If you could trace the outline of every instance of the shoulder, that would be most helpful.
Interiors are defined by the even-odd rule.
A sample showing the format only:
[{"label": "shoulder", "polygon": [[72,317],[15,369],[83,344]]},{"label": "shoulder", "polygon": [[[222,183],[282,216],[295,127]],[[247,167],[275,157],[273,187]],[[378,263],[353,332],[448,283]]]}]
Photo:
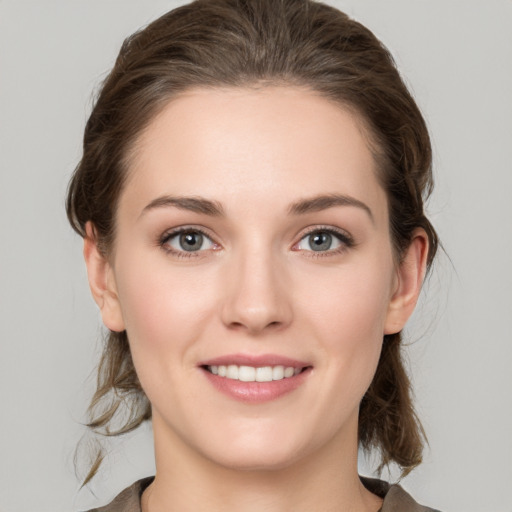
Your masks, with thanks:
[{"label": "shoulder", "polygon": [[[399,485],[391,485],[380,480],[361,477],[361,480],[366,488],[383,499],[383,505],[380,512],[439,512],[439,511],[420,505]],[[140,500],[143,492],[153,480],[154,477],[149,477],[136,482],[124,490],[110,503],[102,507],[96,508],[87,512],[141,512]]]},{"label": "shoulder", "polygon": [[141,507],[140,502],[143,491],[147,488],[154,478],[155,477],[148,477],[136,482],[116,496],[112,502],[102,507],[96,508],[87,512],[141,512]]},{"label": "shoulder", "polygon": [[398,484],[391,485],[380,480],[361,477],[361,481],[366,488],[383,499],[383,505],[380,512],[440,512],[434,509],[420,505]]}]

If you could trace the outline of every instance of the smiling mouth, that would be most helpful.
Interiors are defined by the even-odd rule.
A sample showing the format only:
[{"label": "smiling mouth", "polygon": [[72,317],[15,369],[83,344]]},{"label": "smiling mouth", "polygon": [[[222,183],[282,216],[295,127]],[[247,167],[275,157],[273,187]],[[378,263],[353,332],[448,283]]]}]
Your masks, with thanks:
[{"label": "smiling mouth", "polygon": [[310,367],[294,367],[281,365],[257,367],[242,365],[206,365],[202,367],[213,375],[243,382],[267,382],[278,381],[296,376]]}]

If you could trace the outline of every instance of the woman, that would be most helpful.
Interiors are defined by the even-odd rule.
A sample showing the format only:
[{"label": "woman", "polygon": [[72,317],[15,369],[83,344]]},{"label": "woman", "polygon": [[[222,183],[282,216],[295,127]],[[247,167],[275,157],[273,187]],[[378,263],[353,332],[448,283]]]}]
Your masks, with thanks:
[{"label": "woman", "polygon": [[[431,192],[431,148],[425,124],[385,48],[368,30],[331,7],[305,0],[200,0],[170,12],[126,40],[113,69],[102,88],[85,130],[83,157],[71,181],[66,209],[72,225],[82,237],[91,290],[110,332],[99,368],[98,388],[91,405],[91,429],[114,436],[153,420],[157,476],[137,482],[102,510],[156,512],[166,510],[285,510],[424,511],[400,486],[359,478],[357,471],[358,446],[381,453],[381,467],[396,462],[405,474],[421,462],[423,431],[412,407],[409,382],[401,360],[400,332],[414,309],[426,270],[430,267],[437,249],[437,237],[423,210],[423,199]],[[101,457],[85,480],[93,477]]]}]

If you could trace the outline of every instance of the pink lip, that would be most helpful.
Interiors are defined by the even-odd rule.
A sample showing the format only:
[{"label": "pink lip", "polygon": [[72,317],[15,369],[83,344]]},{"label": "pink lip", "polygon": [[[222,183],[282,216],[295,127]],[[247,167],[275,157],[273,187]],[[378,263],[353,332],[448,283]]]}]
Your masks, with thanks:
[{"label": "pink lip", "polygon": [[[207,379],[217,390],[235,400],[254,404],[268,402],[279,398],[293,391],[305,382],[310,374],[311,366],[305,362],[277,355],[267,354],[258,356],[239,354],[233,354],[210,359],[201,363],[200,368]],[[215,375],[207,370],[206,366],[230,365],[231,364],[240,366],[244,365],[258,367],[281,365],[285,367],[304,368],[302,372],[291,377],[269,382],[245,382]]]},{"label": "pink lip", "polygon": [[239,354],[231,354],[210,359],[199,363],[199,366],[226,365],[231,365],[229,364],[240,366],[244,365],[257,367],[272,366],[276,366],[281,365],[286,367],[303,368],[311,365],[307,362],[301,361],[283,356],[272,354],[253,355]]}]

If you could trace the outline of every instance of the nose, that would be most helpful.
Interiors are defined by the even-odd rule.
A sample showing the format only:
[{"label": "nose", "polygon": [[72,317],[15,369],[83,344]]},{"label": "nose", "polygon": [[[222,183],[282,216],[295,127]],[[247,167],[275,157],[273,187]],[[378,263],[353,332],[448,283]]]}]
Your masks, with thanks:
[{"label": "nose", "polygon": [[225,297],[221,314],[223,323],[230,329],[242,330],[252,335],[256,335],[272,330],[279,330],[285,328],[291,323],[293,314],[291,297],[292,291],[282,264],[270,254],[262,255],[261,251],[251,251],[251,254],[240,254],[236,260],[231,263],[227,271],[229,275],[226,281]]}]

